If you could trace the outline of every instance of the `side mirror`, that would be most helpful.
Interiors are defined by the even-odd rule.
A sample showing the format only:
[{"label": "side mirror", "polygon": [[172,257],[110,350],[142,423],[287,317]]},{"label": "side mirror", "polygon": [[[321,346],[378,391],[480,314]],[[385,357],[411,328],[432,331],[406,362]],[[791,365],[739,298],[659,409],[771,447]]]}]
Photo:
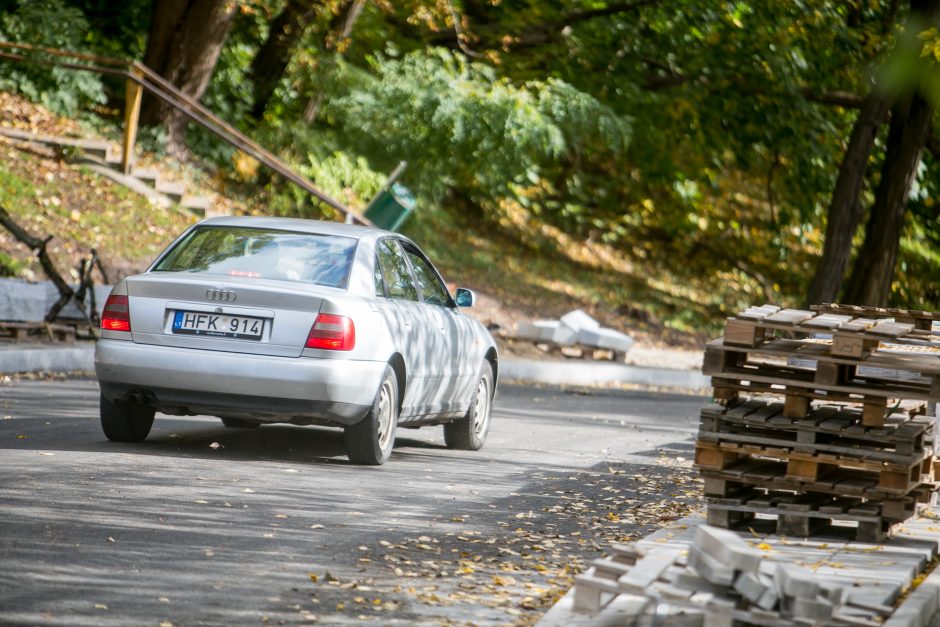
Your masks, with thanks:
[{"label": "side mirror", "polygon": [[456,290],[456,296],[455,300],[458,307],[464,308],[468,308],[473,306],[475,302],[475,295],[471,290],[464,288],[458,288]]}]

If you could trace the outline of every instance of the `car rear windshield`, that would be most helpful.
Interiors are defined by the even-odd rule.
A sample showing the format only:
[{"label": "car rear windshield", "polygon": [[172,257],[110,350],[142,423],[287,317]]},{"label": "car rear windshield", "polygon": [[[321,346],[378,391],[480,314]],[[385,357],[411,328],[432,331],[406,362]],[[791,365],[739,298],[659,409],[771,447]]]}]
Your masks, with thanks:
[{"label": "car rear windshield", "polygon": [[221,226],[203,226],[196,228],[175,246],[157,265],[153,270],[172,272],[200,272],[231,276],[303,282],[346,289],[357,239],[330,235],[300,233],[267,229]]}]

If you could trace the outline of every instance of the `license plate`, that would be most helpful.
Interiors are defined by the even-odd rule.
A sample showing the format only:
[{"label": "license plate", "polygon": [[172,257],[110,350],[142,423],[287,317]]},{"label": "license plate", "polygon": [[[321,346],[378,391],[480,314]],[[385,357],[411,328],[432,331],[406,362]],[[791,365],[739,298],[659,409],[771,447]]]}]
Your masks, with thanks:
[{"label": "license plate", "polygon": [[198,312],[175,311],[172,329],[174,333],[204,336],[221,337],[255,340],[261,340],[264,323],[264,319],[251,317]]}]

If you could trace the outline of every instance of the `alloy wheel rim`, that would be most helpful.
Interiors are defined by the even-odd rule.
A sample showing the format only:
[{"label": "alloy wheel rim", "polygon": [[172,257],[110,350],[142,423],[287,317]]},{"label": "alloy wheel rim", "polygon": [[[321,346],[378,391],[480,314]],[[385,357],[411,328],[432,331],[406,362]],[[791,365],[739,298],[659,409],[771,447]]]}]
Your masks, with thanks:
[{"label": "alloy wheel rim", "polygon": [[392,425],[392,404],[391,400],[392,396],[391,384],[386,381],[383,385],[380,392],[377,415],[377,433],[379,446],[383,450],[387,447],[391,439]]},{"label": "alloy wheel rim", "polygon": [[474,434],[479,435],[485,432],[488,424],[490,411],[489,410],[489,388],[487,379],[484,377],[479,380],[476,392],[476,400],[474,410]]}]

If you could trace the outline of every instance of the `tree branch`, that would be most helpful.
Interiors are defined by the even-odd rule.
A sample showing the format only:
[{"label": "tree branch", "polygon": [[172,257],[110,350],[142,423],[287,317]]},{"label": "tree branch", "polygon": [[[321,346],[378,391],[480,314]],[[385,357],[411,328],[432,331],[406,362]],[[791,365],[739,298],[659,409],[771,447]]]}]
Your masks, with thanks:
[{"label": "tree branch", "polygon": [[41,266],[60,294],[59,299],[53,305],[45,316],[45,321],[50,322],[54,321],[63,307],[67,304],[74,294],[72,289],[61,276],[51,259],[46,248],[53,236],[48,236],[44,239],[35,238],[14,221],[12,217],[4,207],[0,206],[0,225],[4,226],[16,239],[27,246],[36,253]]}]

